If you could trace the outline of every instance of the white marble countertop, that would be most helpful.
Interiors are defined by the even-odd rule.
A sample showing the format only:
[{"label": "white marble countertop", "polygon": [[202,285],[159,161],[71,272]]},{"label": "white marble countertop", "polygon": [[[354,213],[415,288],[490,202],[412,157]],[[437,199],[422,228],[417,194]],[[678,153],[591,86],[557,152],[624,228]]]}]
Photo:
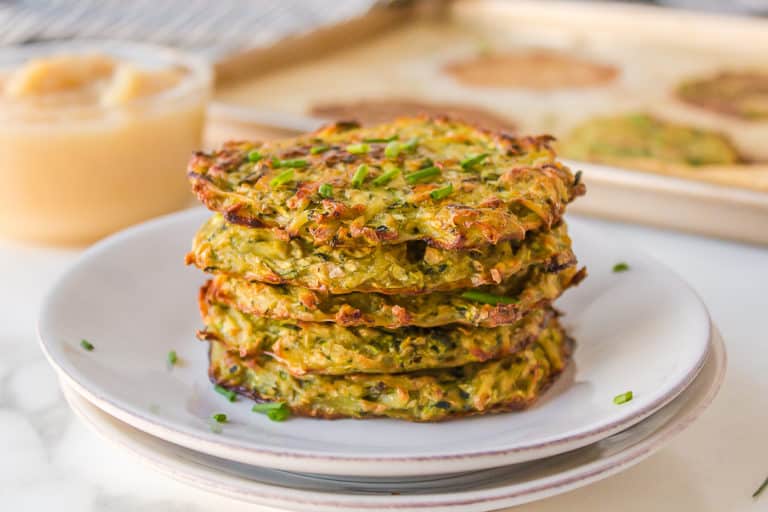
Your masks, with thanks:
[{"label": "white marble countertop", "polygon": [[[602,510],[655,512],[680,511],[715,512],[768,511],[768,491],[758,500],[750,496],[768,474],[768,336],[764,325],[768,318],[768,249],[622,224],[592,221],[644,248],[688,280],[704,299],[727,344],[729,359],[728,374],[719,397],[703,417],[659,453],[623,473],[586,488],[515,509],[520,512],[572,512]],[[260,510],[256,507],[187,487],[142,465],[127,453],[96,436],[75,418],[62,398],[55,376],[38,347],[35,332],[36,313],[48,285],[77,257],[78,251],[25,248],[0,242],[0,312],[0,509],[11,511],[73,511],[148,512],[225,510],[231,512]]]}]

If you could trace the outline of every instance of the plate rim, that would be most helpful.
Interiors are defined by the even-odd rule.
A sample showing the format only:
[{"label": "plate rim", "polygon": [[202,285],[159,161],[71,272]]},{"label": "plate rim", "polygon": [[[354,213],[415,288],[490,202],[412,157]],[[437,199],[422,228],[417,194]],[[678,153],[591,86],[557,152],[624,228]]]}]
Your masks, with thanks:
[{"label": "plate rim", "polygon": [[[203,215],[208,211],[199,207],[169,214],[130,227],[98,242],[82,253],[72,265],[57,278],[43,300],[36,328],[38,340],[42,350],[51,365],[65,376],[78,393],[100,409],[140,430],[173,443],[213,455],[246,463],[291,471],[310,463],[320,473],[337,475],[352,469],[371,476],[413,475],[427,473],[444,473],[475,470],[530,460],[543,456],[552,455],[587,445],[638,423],[666,405],[686,389],[699,373],[707,360],[712,336],[712,327],[710,314],[698,293],[673,270],[640,248],[632,249],[671,274],[695,299],[707,322],[707,346],[696,363],[672,388],[652,402],[631,414],[589,430],[565,435],[558,439],[548,439],[520,446],[455,453],[410,456],[406,455],[346,455],[309,452],[302,449],[277,450],[229,439],[215,439],[212,434],[158,420],[143,412],[138,411],[91,389],[78,378],[79,372],[64,359],[56,360],[41,331],[54,295],[69,274],[105,249],[113,245],[149,229],[157,229]],[[594,232],[600,229],[588,228]]]},{"label": "plate rim", "polygon": [[[104,415],[103,424],[113,421],[142,436],[154,436],[119,420],[100,409],[68,385],[66,376],[59,373],[62,390],[68,403],[78,417],[93,431],[108,442],[128,452],[141,462],[178,481],[206,491],[250,503],[271,506],[289,505],[294,506],[319,506],[323,510],[337,509],[372,510],[382,507],[385,500],[398,503],[387,503],[385,508],[393,510],[474,510],[476,506],[508,507],[530,502],[564,493],[600,481],[639,463],[660,449],[695,422],[709,407],[717,396],[724,380],[727,368],[727,351],[719,330],[713,326],[706,365],[713,364],[713,373],[707,387],[698,393],[696,401],[688,400],[687,407],[676,412],[664,423],[630,446],[610,456],[586,463],[553,475],[540,478],[540,483],[527,489],[509,489],[516,484],[506,485],[500,484],[489,489],[475,489],[463,492],[439,493],[397,496],[346,494],[350,501],[317,500],[325,495],[317,490],[293,489],[281,495],[267,495],[254,489],[247,491],[241,485],[256,485],[270,489],[279,488],[278,485],[251,480],[237,474],[220,473],[197,462],[158,454],[152,456],[131,447],[123,440],[130,434],[120,435],[122,441],[108,434],[105,430],[117,431],[119,427],[99,427],[89,414],[72,401],[91,407],[93,415]],[[202,471],[217,477],[212,480],[182,469],[190,465],[202,467]],[[298,491],[302,499],[290,498],[288,493],[295,495]],[[476,495],[462,500],[456,501],[461,495]],[[133,439],[132,443],[142,445],[141,440]],[[162,443],[175,444],[157,437]],[[410,498],[417,498],[412,502],[406,502]],[[504,493],[504,488],[512,491]]]}]

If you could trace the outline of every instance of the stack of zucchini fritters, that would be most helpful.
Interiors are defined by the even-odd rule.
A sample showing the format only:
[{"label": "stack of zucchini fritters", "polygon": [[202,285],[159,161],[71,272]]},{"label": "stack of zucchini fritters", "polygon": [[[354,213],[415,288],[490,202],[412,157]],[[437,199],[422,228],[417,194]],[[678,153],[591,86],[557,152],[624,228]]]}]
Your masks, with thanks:
[{"label": "stack of zucchini fritters", "polygon": [[215,213],[200,229],[186,260],[214,276],[201,290],[200,305],[205,327],[198,336],[210,342],[210,377],[216,384],[261,401],[283,402],[294,414],[327,417],[391,417],[416,421],[434,421],[460,416],[523,408],[532,403],[566,366],[572,348],[550,303],[581,277],[562,218],[566,204],[584,192],[584,185],[555,159],[547,137],[516,137],[488,132],[453,120],[422,117],[365,128],[351,122],[337,123],[300,138],[263,144],[246,142],[229,143],[216,152],[196,154],[187,173],[200,200]]}]

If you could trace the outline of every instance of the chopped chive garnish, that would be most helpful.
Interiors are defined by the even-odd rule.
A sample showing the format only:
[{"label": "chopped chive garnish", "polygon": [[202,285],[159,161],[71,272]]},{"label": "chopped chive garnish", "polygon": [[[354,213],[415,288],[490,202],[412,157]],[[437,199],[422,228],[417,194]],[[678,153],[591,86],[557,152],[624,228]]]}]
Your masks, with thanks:
[{"label": "chopped chive garnish", "polygon": [[299,168],[304,168],[308,166],[307,160],[301,159],[291,159],[281,160],[273,157],[272,162],[272,166],[276,168],[292,168],[290,169]]},{"label": "chopped chive garnish", "polygon": [[624,262],[616,263],[613,267],[613,271],[614,273],[618,273],[626,271],[630,268],[628,264]]},{"label": "chopped chive garnish", "polygon": [[392,135],[392,136],[384,138],[365,138],[364,137],[363,142],[370,143],[387,143],[398,140],[398,135]]},{"label": "chopped chive garnish", "polygon": [[434,190],[430,192],[430,197],[434,200],[439,200],[444,198],[448,196],[453,193],[453,186],[450,182],[447,186],[440,188]]},{"label": "chopped chive garnish", "polygon": [[767,487],[768,489],[768,476],[752,495],[752,498],[757,498]]},{"label": "chopped chive garnish", "polygon": [[176,351],[172,350],[170,351],[169,351],[167,355],[167,359],[169,366],[173,366],[177,363],[178,359],[178,357]]},{"label": "chopped chive garnish", "polygon": [[290,416],[290,410],[286,404],[282,402],[270,402],[268,403],[263,403],[257,404],[252,407],[252,411],[266,414],[271,421],[283,421]]},{"label": "chopped chive garnish", "polygon": [[250,162],[257,162],[263,158],[262,154],[258,151],[257,150],[253,150],[248,153],[247,157]]},{"label": "chopped chive garnish", "polygon": [[271,187],[277,187],[281,185],[291,181],[294,177],[294,173],[293,169],[291,169],[281,173],[273,178],[269,183]]},{"label": "chopped chive garnish", "polygon": [[517,302],[517,299],[509,297],[501,296],[483,292],[474,290],[470,290],[462,293],[460,297],[477,302],[493,305],[506,304],[513,304]]},{"label": "chopped chive garnish", "polygon": [[371,181],[374,186],[380,186],[385,185],[391,181],[395,177],[400,173],[400,169],[395,168],[388,171],[380,175]]},{"label": "chopped chive garnish", "polygon": [[82,339],[80,343],[81,347],[86,350],[89,351],[93,351],[95,347],[90,342],[85,339]]},{"label": "chopped chive garnish", "polygon": [[351,185],[356,188],[360,186],[363,182],[368,174],[369,170],[368,166],[365,164],[361,164],[357,169],[354,174],[351,181]]},{"label": "chopped chive garnish", "polygon": [[409,152],[413,152],[417,147],[419,143],[419,142],[418,138],[412,138],[404,144],[401,145],[401,149],[404,151]]},{"label": "chopped chive garnish", "polygon": [[396,141],[392,141],[387,144],[385,148],[384,153],[387,158],[394,159],[398,157],[401,151],[402,145]]},{"label": "chopped chive garnish", "polygon": [[324,152],[329,150],[331,146],[323,144],[321,145],[314,146],[310,149],[310,153],[313,155],[324,153]]},{"label": "chopped chive garnish", "polygon": [[411,174],[410,174],[405,177],[406,181],[410,184],[414,184],[418,182],[427,180],[431,178],[440,174],[442,172],[438,167],[433,166],[427,167]]},{"label": "chopped chive garnish", "polygon": [[226,423],[227,421],[227,415],[223,413],[214,413],[216,414],[212,414],[211,418],[218,423]]},{"label": "chopped chive garnish", "polygon": [[475,156],[467,158],[461,161],[460,166],[465,170],[471,170],[475,166],[483,161],[488,155],[484,153]]},{"label": "chopped chive garnish", "polygon": [[616,395],[613,399],[613,403],[617,405],[623,404],[632,400],[633,398],[633,392],[631,391],[627,391],[627,392]]},{"label": "chopped chive garnish", "polygon": [[331,185],[326,183],[321,185],[318,190],[319,195],[324,198],[328,198],[332,197],[333,193],[333,189]]},{"label": "chopped chive garnish", "polygon": [[354,154],[363,154],[368,152],[369,148],[368,144],[362,143],[356,144],[351,144],[346,147],[347,152]]},{"label": "chopped chive garnish", "polygon": [[577,186],[580,182],[582,177],[582,171],[580,170],[575,173],[574,178],[573,186]]},{"label": "chopped chive garnish", "polygon": [[214,386],[214,390],[218,393],[222,395],[226,398],[231,402],[234,402],[236,398],[236,394],[235,392],[218,385]]}]

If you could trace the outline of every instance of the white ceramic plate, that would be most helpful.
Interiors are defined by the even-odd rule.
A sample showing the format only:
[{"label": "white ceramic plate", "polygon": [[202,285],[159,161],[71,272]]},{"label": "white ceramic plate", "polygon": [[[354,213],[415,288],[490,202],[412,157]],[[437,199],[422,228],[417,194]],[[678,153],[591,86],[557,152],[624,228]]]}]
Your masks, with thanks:
[{"label": "white ceramic plate", "polygon": [[595,482],[632,466],[657,450],[696,419],[715,397],[725,374],[725,350],[719,335],[714,333],[708,362],[692,384],[675,400],[645,420],[622,432],[591,445],[571,452],[527,463],[457,475],[403,479],[355,479],[291,473],[245,465],[206,455],[166,442],[137,430],[99,410],[62,382],[68,401],[81,418],[102,436],[122,446],[159,471],[190,485],[252,503],[302,511],[373,510],[479,512],[517,505],[568,491]]},{"label": "white ceramic plate", "polygon": [[[635,424],[670,401],[692,381],[706,358],[710,326],[707,311],[691,289],[668,269],[637,250],[611,241],[574,219],[570,225],[576,253],[589,270],[591,276],[559,302],[577,345],[574,366],[536,406],[525,412],[472,418],[438,424],[416,424],[392,420],[323,420],[298,418],[282,423],[271,423],[265,416],[251,413],[247,399],[230,404],[213,391],[206,374],[206,347],[193,336],[200,323],[196,307],[197,290],[205,276],[181,263],[196,229],[209,214],[203,210],[189,210],[132,228],[91,247],[54,287],[44,303],[38,328],[44,351],[77,392],[103,410],[136,427],[164,439],[209,454],[246,463],[287,470],[377,476],[414,475],[467,471],[526,461],[585,446]],[[211,431],[209,417],[214,412],[225,412],[231,420],[219,434]],[[185,364],[170,371],[166,366],[166,354],[173,348]],[[612,397],[632,389],[635,399],[618,407]],[[628,261],[632,270],[616,274],[611,269],[617,261]],[[91,353],[79,347],[83,337],[97,347]]]}]

